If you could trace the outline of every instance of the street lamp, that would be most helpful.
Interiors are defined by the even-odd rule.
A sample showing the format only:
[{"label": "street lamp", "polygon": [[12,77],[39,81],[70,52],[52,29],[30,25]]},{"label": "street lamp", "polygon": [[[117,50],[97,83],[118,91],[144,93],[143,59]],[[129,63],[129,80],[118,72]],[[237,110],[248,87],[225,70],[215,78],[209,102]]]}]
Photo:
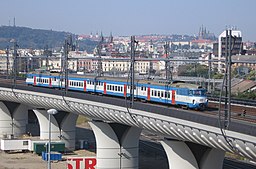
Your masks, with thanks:
[{"label": "street lamp", "polygon": [[55,109],[49,109],[48,111],[47,109],[49,124],[49,135],[48,150],[48,169],[51,169],[51,163],[50,156],[51,152],[50,154],[51,150],[51,115],[54,115],[58,113],[59,112]]}]

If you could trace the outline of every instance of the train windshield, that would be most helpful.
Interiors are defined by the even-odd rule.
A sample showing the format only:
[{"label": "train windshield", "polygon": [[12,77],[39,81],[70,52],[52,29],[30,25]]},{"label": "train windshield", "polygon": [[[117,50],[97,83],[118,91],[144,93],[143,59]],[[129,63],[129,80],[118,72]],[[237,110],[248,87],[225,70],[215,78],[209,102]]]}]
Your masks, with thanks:
[{"label": "train windshield", "polygon": [[190,95],[201,96],[206,96],[206,90],[190,90],[189,93]]}]

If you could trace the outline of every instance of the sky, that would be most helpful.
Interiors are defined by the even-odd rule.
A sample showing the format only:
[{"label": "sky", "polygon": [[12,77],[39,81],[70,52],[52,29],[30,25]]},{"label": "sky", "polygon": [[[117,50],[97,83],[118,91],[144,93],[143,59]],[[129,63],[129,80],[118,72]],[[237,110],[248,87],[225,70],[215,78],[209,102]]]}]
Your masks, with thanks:
[{"label": "sky", "polygon": [[217,36],[227,28],[234,27],[242,31],[243,41],[256,41],[256,0],[1,0],[0,7],[0,25],[13,25],[13,19],[15,16],[16,26],[21,26],[39,29],[43,29],[61,31],[65,31],[77,34],[87,34],[99,32],[103,32],[103,35],[108,36],[111,31],[114,36],[127,35],[125,36],[152,34],[178,34],[197,35],[202,25]]}]

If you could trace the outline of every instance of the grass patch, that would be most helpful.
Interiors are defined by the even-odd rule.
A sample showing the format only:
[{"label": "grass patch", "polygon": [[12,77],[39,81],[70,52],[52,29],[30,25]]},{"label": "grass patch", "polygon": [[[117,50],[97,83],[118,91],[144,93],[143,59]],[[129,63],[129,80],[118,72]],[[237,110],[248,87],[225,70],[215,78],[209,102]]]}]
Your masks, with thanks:
[{"label": "grass patch", "polygon": [[76,123],[78,125],[80,125],[88,122],[88,119],[84,116],[83,115],[79,115]]}]

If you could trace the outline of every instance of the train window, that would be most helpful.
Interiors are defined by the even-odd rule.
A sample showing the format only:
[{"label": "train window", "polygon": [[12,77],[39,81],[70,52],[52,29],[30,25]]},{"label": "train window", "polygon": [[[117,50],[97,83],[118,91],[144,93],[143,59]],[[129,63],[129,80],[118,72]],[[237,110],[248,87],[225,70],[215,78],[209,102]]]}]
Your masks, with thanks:
[{"label": "train window", "polygon": [[152,97],[154,95],[154,91],[152,89],[151,94]]},{"label": "train window", "polygon": [[170,92],[168,92],[168,98],[170,98]]},{"label": "train window", "polygon": [[109,90],[109,85],[107,85],[107,90]]},{"label": "train window", "polygon": [[123,87],[121,85],[121,92],[123,92]]},{"label": "train window", "polygon": [[165,92],[161,91],[161,97],[165,96],[164,95],[163,93]]},{"label": "train window", "polygon": [[199,90],[194,90],[193,93],[193,95],[197,95],[197,96],[201,95],[205,95],[205,91]]},{"label": "train window", "polygon": [[142,85],[141,90],[143,91],[144,90]]},{"label": "train window", "polygon": [[117,86],[115,86],[115,91],[117,91]]},{"label": "train window", "polygon": [[160,91],[158,91],[158,97],[160,97]]},{"label": "train window", "polygon": [[118,86],[118,91],[121,91],[120,86]]},{"label": "train window", "polygon": [[154,96],[157,96],[157,91],[155,89],[154,94]]}]

